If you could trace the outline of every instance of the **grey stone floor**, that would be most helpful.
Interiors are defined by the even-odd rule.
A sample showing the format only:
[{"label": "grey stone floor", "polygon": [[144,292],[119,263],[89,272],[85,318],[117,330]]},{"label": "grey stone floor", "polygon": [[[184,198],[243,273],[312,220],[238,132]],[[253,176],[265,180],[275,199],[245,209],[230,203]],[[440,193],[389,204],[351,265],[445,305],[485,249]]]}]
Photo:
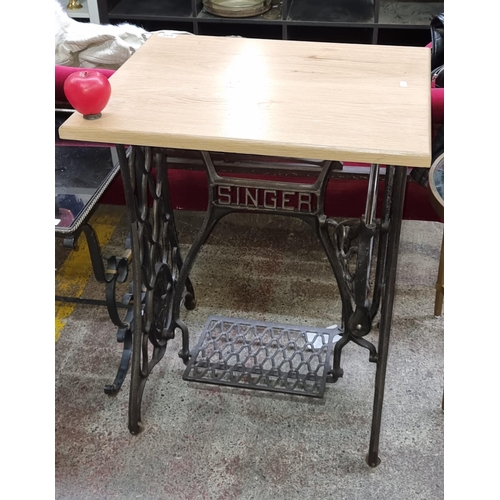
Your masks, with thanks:
[{"label": "grey stone floor", "polygon": [[[79,304],[71,315],[56,346],[55,388],[56,392],[56,499],[230,500],[235,499],[334,499],[338,500],[403,499],[431,500],[444,498],[444,414],[440,406],[443,393],[444,316],[437,318],[433,316],[434,292],[443,226],[433,222],[405,221],[403,225],[393,326],[390,345],[380,445],[381,464],[373,470],[364,463],[369,441],[375,369],[365,349],[349,344],[343,351],[344,378],[328,386],[323,400],[186,382],[181,379],[185,367],[177,355],[181,338],[176,338],[151,376],[144,393],[142,411],[145,432],[133,437],[127,430],[129,377],[116,397],[104,395],[103,386],[113,380],[121,353],[105,308]],[[258,216],[230,215],[218,225],[199,256],[191,275],[197,296],[197,309],[184,313],[194,346],[208,315],[219,315],[322,327],[340,322],[340,303],[333,276],[318,242],[309,227],[296,220]],[[201,214],[181,212],[176,215],[181,242],[190,243],[201,220]],[[125,215],[105,251],[119,252],[127,230]],[[83,295],[87,297],[102,297],[103,289],[91,279]],[[67,251],[56,245],[56,265],[63,262]]]}]

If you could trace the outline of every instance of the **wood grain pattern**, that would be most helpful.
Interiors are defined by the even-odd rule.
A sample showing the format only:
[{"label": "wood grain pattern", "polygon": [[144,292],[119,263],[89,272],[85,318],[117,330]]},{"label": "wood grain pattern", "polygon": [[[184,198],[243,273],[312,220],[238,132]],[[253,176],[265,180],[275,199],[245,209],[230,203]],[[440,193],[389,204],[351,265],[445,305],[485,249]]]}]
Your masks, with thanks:
[{"label": "wood grain pattern", "polygon": [[431,153],[430,75],[430,50],[425,48],[345,44],[181,35],[171,38],[155,34],[111,77],[112,96],[100,119],[88,122],[75,112],[60,129],[61,137],[67,139],[202,150],[426,167],[430,167]]}]

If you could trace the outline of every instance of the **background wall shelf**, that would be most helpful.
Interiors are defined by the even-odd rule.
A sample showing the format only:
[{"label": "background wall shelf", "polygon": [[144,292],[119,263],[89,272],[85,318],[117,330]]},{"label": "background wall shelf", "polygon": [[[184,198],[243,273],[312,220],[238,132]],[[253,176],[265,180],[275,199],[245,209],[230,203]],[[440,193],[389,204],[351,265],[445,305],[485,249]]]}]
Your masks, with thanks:
[{"label": "background wall shelf", "polygon": [[237,35],[249,37],[301,40],[404,45],[424,45],[430,41],[429,25],[433,16],[444,11],[444,2],[419,0],[272,0],[272,9],[261,15],[244,18],[230,18],[220,17],[207,12],[203,7],[202,0],[81,0],[88,5],[88,9],[98,10],[101,23],[117,24],[126,22],[140,26],[149,31],[172,29],[188,31],[196,34],[223,35]]}]

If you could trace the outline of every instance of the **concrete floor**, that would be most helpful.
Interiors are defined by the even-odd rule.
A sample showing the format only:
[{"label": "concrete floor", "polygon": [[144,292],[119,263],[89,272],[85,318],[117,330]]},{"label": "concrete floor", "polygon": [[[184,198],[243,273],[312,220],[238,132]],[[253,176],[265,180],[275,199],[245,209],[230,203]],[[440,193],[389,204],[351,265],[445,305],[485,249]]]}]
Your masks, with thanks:
[{"label": "concrete floor", "polygon": [[[434,294],[443,226],[435,222],[404,221],[393,325],[389,355],[380,445],[381,464],[373,470],[364,463],[369,441],[375,369],[365,349],[349,344],[343,351],[344,376],[335,384],[329,384],[322,399],[221,387],[182,381],[184,365],[177,355],[181,338],[174,339],[151,376],[144,393],[142,411],[145,432],[133,437],[127,430],[129,377],[116,397],[105,396],[102,388],[113,380],[120,357],[120,348],[105,308],[78,304],[67,319],[56,346],[56,499],[230,500],[235,499],[333,499],[337,500],[404,499],[436,500],[444,497],[444,414],[440,407],[443,390],[443,318],[433,316]],[[203,249],[191,274],[197,297],[197,310],[184,313],[194,347],[208,315],[220,315],[323,327],[340,322],[340,303],[333,276],[318,242],[308,226],[292,219],[234,215],[222,220]],[[105,251],[118,254],[127,229],[123,207],[100,207],[97,215],[108,210],[122,217]],[[190,244],[203,214],[180,212],[177,221],[181,241]],[[103,298],[103,288],[92,277],[85,286],[83,297]],[[56,283],[69,251],[56,244]]]}]

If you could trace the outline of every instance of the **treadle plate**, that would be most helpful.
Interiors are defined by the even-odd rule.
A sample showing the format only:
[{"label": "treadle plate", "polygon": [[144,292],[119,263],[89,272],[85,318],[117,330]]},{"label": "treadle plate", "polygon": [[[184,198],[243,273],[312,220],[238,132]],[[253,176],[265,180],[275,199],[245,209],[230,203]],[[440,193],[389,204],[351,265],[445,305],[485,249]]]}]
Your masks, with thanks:
[{"label": "treadle plate", "polygon": [[253,389],[295,394],[314,397],[323,397],[325,389],[327,374],[330,368],[330,359],[334,337],[338,330],[321,329],[215,316],[211,316],[207,320],[197,346],[192,350],[190,358],[183,376],[184,380]]}]

